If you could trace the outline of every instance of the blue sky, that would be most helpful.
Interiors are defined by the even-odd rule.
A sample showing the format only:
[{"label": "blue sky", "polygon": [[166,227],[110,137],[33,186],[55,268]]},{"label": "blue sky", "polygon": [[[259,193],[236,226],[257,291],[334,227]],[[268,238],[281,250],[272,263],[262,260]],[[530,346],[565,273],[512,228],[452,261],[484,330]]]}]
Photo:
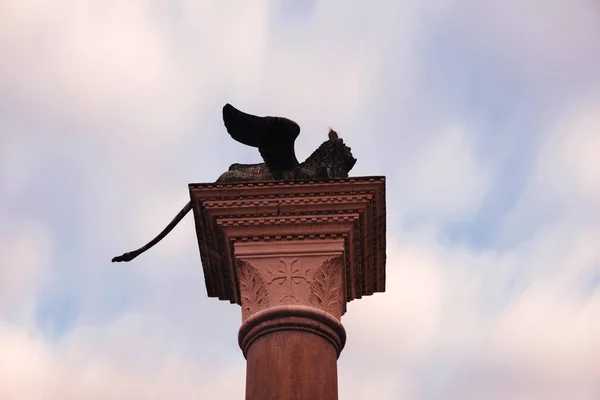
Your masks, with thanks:
[{"label": "blue sky", "polygon": [[0,7],[0,282],[0,397],[4,399],[148,399],[210,397],[231,399],[243,397],[245,364],[236,340],[242,314],[237,306],[207,298],[192,220],[190,216],[158,246],[128,265],[109,263],[111,257],[147,242],[188,201],[187,183],[213,181],[234,162],[259,162],[258,153],[231,140],[222,124],[220,110],[226,101],[252,114],[290,116],[303,128],[295,149],[303,159],[325,139],[329,125],[338,131],[358,159],[353,175],[386,175],[388,214],[387,292],[350,303],[343,319],[349,340],[338,362],[340,399],[597,399],[600,395],[600,95],[600,8],[592,0],[420,1],[381,1],[375,5],[357,1],[218,1],[7,0]]}]

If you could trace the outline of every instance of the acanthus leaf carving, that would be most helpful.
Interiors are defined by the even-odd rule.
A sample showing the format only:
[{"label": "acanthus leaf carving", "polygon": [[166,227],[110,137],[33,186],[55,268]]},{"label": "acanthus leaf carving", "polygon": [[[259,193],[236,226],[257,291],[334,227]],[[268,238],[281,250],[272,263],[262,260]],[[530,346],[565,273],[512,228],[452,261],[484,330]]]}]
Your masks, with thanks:
[{"label": "acanthus leaf carving", "polygon": [[238,260],[238,276],[240,288],[240,293],[242,300],[242,305],[243,311],[246,311],[251,314],[269,307],[270,303],[266,286],[265,281],[255,267],[248,262],[243,260]]},{"label": "acanthus leaf carving", "polygon": [[340,267],[342,256],[336,256],[325,261],[315,272],[311,283],[310,294],[310,302],[315,306],[335,316],[339,316],[341,312],[340,273]]}]

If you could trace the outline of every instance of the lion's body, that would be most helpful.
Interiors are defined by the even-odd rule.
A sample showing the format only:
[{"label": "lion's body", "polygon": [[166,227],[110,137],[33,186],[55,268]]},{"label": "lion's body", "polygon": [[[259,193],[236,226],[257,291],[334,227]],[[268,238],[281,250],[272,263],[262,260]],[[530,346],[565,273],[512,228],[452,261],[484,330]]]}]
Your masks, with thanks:
[{"label": "lion's body", "polygon": [[290,171],[277,171],[276,176],[270,171],[265,163],[255,164],[232,164],[229,169],[218,178],[216,182],[251,181],[289,180],[324,179],[343,178],[348,176],[348,172],[353,166],[356,160],[353,157],[349,147],[345,146],[340,139],[326,141],[317,149],[302,163]]}]

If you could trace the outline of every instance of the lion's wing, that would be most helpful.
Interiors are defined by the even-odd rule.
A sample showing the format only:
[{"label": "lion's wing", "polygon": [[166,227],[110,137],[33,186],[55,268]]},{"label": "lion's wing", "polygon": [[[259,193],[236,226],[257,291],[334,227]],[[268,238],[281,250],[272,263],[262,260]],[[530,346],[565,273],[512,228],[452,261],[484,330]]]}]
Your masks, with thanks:
[{"label": "lion's wing", "polygon": [[260,117],[248,114],[239,110],[227,103],[223,108],[223,119],[226,129],[233,139],[243,144],[257,148],[270,171],[280,171],[291,170],[299,164],[295,154],[294,143],[300,132],[300,127],[296,122],[282,117]]}]

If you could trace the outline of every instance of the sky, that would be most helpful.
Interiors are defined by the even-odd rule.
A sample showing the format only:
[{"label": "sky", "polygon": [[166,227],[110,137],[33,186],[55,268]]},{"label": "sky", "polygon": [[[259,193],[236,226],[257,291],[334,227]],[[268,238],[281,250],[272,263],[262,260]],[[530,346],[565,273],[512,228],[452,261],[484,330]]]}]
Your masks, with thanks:
[{"label": "sky", "polygon": [[129,264],[110,264],[111,257],[141,246],[162,229],[189,199],[187,183],[212,182],[233,163],[261,162],[257,151],[231,140],[222,125],[221,108],[226,102],[255,115],[283,115],[297,121],[303,130],[296,143],[297,158],[304,159],[324,140],[331,125],[358,157],[353,176],[385,175],[387,179],[387,291],[351,302],[342,320],[349,338],[338,362],[340,399],[592,400],[600,398],[600,157],[600,6],[593,0],[509,0],[485,2],[473,0],[288,1],[106,0],[3,0],[0,5],[0,396],[3,400],[220,398],[239,399],[244,397],[245,361],[236,342],[242,314],[238,306],[207,297],[192,218],[188,216],[161,244]]}]

